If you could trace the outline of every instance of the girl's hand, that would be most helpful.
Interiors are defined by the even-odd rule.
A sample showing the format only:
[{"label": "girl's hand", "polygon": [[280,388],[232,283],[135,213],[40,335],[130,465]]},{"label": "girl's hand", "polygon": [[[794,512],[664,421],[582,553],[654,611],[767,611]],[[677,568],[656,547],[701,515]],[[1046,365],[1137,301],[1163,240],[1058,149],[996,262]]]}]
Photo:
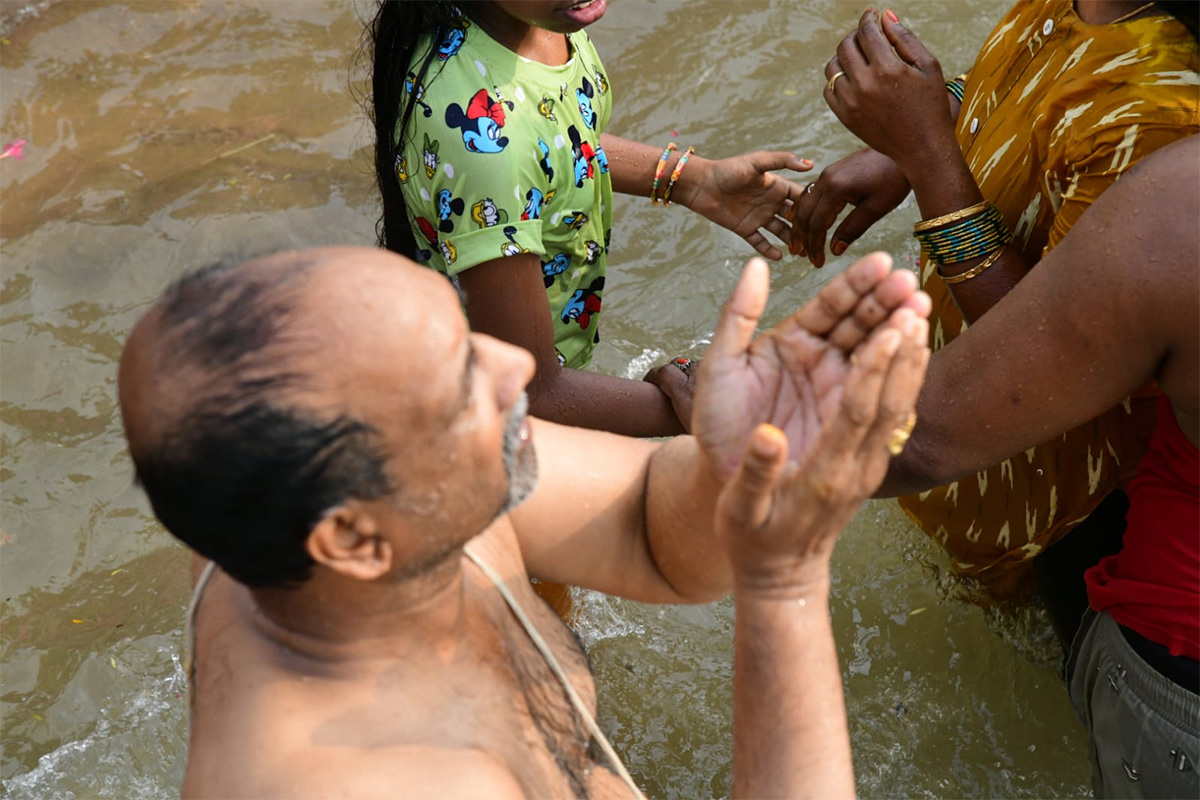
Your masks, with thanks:
[{"label": "girl's hand", "polygon": [[958,150],[943,74],[938,62],[915,36],[897,21],[893,12],[886,12],[881,22],[875,11],[868,10],[861,18],[858,28],[843,39],[824,71],[828,82],[823,96],[839,120],[871,148],[891,158],[911,178],[911,169],[921,169],[936,161],[937,155],[950,149]]},{"label": "girl's hand", "polygon": [[683,204],[715,223],[738,234],[761,255],[772,260],[780,260],[784,254],[765,237],[765,230],[784,243],[791,241],[791,225],[789,221],[793,204],[799,200],[804,187],[775,174],[775,170],[788,169],[799,172],[811,170],[813,162],[790,153],[778,151],[758,151],[740,156],[712,161],[692,157],[686,169],[695,171],[696,181],[690,185],[691,192],[682,199]]},{"label": "girl's hand", "polygon": [[653,368],[642,379],[655,385],[670,399],[673,408],[684,430],[690,433],[696,379],[702,361],[681,357],[666,364]]}]

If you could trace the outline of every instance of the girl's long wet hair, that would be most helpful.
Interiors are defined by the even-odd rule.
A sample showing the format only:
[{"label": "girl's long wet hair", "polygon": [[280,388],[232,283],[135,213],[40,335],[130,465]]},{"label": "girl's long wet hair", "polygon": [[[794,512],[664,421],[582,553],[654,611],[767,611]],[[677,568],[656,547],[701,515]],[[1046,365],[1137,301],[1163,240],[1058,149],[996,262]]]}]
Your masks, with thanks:
[{"label": "girl's long wet hair", "polygon": [[[453,23],[455,13],[452,3],[442,0],[381,0],[374,18],[368,26],[368,45],[372,69],[370,111],[375,131],[375,172],[382,200],[382,214],[375,227],[379,246],[412,258],[416,255],[417,247],[408,220],[406,206],[395,171],[397,156],[403,149],[417,100],[416,87],[424,85],[436,55],[436,47],[431,45],[426,53],[417,53],[418,42],[425,33],[433,33],[431,43],[440,42]],[[406,75],[415,72],[414,89],[404,100]],[[399,138],[399,147],[393,143]]]}]

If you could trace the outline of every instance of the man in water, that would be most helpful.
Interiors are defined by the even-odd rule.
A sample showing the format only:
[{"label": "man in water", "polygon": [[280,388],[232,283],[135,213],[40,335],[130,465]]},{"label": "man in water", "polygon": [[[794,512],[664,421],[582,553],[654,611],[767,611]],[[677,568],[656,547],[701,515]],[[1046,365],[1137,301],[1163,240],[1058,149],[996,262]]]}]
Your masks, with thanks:
[{"label": "man in water", "polygon": [[637,794],[593,756],[595,691],[585,658],[567,629],[533,593],[528,575],[654,603],[703,603],[733,592],[739,604],[735,686],[735,793],[854,793],[845,718],[828,614],[828,561],[837,532],[882,479],[891,452],[906,437],[926,361],[928,299],[882,255],[868,257],[828,284],[814,302],[751,342],[768,295],[766,264],[752,260],[722,313],[698,386],[693,437],[647,442],[525,418],[523,390],[535,368],[528,352],[468,329],[452,287],[443,278],[383,250],[335,248],[282,254],[194,274],[174,285],[134,328],[122,357],[119,384],[123,421],[138,475],[161,522],[209,562],[188,613],[195,667],[186,796],[549,796]]}]

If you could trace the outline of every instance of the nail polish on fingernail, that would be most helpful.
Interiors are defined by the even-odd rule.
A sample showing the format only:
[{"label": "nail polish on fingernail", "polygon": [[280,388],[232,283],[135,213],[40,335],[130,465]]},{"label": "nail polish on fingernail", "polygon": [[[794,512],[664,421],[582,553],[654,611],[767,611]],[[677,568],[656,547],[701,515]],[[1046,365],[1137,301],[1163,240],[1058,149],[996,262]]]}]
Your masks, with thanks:
[{"label": "nail polish on fingernail", "polygon": [[898,23],[898,19],[896,15],[891,9],[886,11],[886,16],[894,23]]},{"label": "nail polish on fingernail", "polygon": [[831,247],[831,251],[834,255],[839,256],[844,253],[848,246],[848,244],[839,240],[835,240]]}]

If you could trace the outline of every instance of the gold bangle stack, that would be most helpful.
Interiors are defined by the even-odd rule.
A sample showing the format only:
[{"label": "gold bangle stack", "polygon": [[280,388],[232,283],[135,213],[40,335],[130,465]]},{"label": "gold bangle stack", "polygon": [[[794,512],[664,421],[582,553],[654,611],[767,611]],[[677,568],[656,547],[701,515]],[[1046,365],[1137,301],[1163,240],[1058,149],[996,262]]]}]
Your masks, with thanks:
[{"label": "gold bangle stack", "polygon": [[976,215],[984,211],[990,203],[985,200],[976,204],[951,213],[914,224],[914,232],[923,232],[947,225]]},{"label": "gold bangle stack", "polygon": [[958,284],[974,278],[996,263],[1005,250],[1005,246],[1001,245],[990,255],[983,261],[965,272],[958,275],[948,276],[944,275],[939,267],[937,271],[938,276],[945,284],[950,285]]}]

